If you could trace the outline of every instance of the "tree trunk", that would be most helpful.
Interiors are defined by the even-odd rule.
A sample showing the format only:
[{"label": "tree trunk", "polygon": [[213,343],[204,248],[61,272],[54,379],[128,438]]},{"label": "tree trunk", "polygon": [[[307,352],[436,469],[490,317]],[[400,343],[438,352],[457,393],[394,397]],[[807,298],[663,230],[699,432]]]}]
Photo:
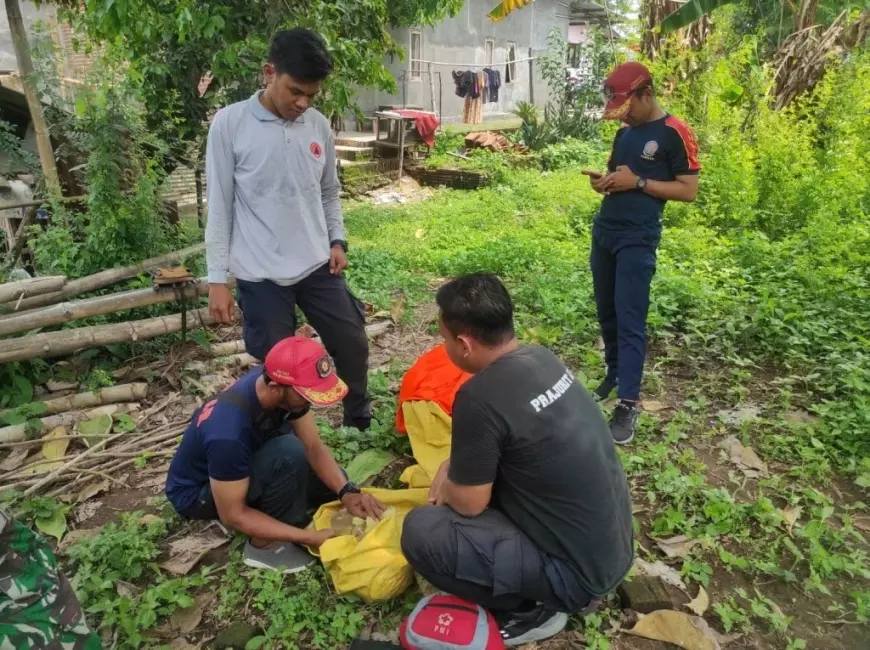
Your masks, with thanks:
[{"label": "tree trunk", "polygon": [[18,0],[5,0],[6,10],[20,76],[34,129],[44,178],[47,190],[52,196],[60,196],[61,192],[53,150],[43,113],[41,103],[32,84],[33,64],[28,40],[20,9]]},{"label": "tree trunk", "polygon": [[208,284],[206,278],[202,278],[196,285],[189,285],[175,289],[170,287],[141,289],[91,298],[73,302],[66,302],[35,311],[15,315],[0,321],[0,337],[17,333],[60,324],[85,318],[138,308],[150,305],[166,303],[183,299],[193,299],[208,293]]},{"label": "tree trunk", "polygon": [[[104,271],[68,282],[62,290],[22,300],[17,310],[18,313],[28,310],[54,304],[75,296],[90,292],[134,277],[142,273],[169,263],[174,263],[204,250],[204,244],[200,244],[154,258],[148,259],[138,264]],[[0,320],[12,317],[12,315],[0,316]]]},{"label": "tree trunk", "polygon": [[[22,337],[0,341],[0,363],[61,356],[73,353],[79,350],[120,343],[132,342],[150,339],[167,334],[182,331],[182,314],[114,324],[93,326]],[[187,312],[187,330],[213,325],[214,321],[207,308]]]},{"label": "tree trunk", "polygon": [[[0,304],[9,302],[16,301],[23,296],[44,294],[57,291],[64,287],[66,280],[66,276],[46,276],[2,284],[0,284]],[[6,306],[14,308],[15,304]]]},{"label": "tree trunk", "polygon": [[[146,399],[148,392],[148,383],[141,382],[130,384],[124,384],[116,386],[105,387],[96,392],[90,392],[75,394],[64,397],[42,401],[46,408],[45,415],[55,415],[72,411],[97,407],[122,402],[134,402]],[[0,411],[0,416],[10,412],[10,408]]]}]

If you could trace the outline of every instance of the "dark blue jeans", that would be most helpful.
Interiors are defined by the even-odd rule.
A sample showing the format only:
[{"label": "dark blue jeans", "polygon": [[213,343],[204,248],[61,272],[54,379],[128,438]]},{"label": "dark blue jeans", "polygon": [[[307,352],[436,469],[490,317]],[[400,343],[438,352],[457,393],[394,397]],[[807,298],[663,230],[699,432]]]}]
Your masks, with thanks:
[{"label": "dark blue jeans", "polygon": [[[311,521],[311,512],[321,505],[335,499],[336,495],[324,485],[309,466],[302,442],[294,434],[284,433],[271,439],[255,452],[252,459],[250,482],[246,500],[248,505],[284,523],[298,527],[304,527]],[[218,519],[218,512],[208,483],[202,487],[196,504],[181,514],[190,519]]]},{"label": "dark blue jeans", "polygon": [[371,405],[367,390],[367,379],[369,350],[365,327],[365,306],[352,295],[343,277],[330,275],[328,264],[318,269],[295,285],[281,286],[267,280],[256,282],[237,280],[238,301],[243,313],[243,334],[247,351],[256,358],[263,360],[271,348],[280,340],[294,335],[297,327],[296,309],[297,305],[321,338],[326,349],[335,361],[337,373],[348,384],[349,392],[344,401],[344,425],[367,429],[371,419]]},{"label": "dark blue jeans", "polygon": [[646,350],[646,323],[650,300],[650,284],[656,269],[656,254],[659,238],[654,235],[629,235],[604,231],[594,228],[590,260],[597,313],[604,345],[608,377],[618,379],[618,397],[627,400],[639,400]]}]

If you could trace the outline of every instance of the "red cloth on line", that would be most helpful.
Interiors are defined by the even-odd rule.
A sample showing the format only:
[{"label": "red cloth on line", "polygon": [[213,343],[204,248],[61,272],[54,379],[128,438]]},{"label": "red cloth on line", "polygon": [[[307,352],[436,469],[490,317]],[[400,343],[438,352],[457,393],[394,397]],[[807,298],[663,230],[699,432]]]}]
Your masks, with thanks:
[{"label": "red cloth on line", "polygon": [[395,112],[403,117],[415,119],[415,125],[419,134],[423,140],[430,148],[434,146],[434,138],[435,132],[440,124],[438,117],[434,113],[412,110],[399,110]]},{"label": "red cloth on line", "polygon": [[447,355],[445,345],[441,344],[421,355],[408,371],[403,379],[399,394],[396,427],[400,433],[407,433],[402,410],[402,404],[407,401],[435,401],[447,415],[451,415],[454,401],[457,391],[472,375],[462,371],[453,364]]}]

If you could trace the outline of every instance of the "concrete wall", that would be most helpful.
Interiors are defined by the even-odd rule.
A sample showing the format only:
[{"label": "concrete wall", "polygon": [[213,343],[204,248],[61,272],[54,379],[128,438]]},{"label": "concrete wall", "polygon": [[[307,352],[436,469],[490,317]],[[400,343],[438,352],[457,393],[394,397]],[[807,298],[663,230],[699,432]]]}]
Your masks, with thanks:
[{"label": "concrete wall", "polygon": [[[18,68],[5,5],[3,2],[0,6],[0,71],[16,71]],[[40,20],[50,24],[56,24],[56,15],[54,6],[46,3],[38,10],[33,2],[21,1],[20,8],[25,26],[29,35],[33,33],[32,29],[35,22]]]},{"label": "concrete wall", "polygon": [[[502,84],[498,103],[483,104],[484,119],[509,116],[519,101],[530,101],[533,97],[536,104],[542,106],[546,103],[549,92],[536,63],[530,75],[530,64],[525,61],[516,64],[517,79],[509,84],[504,84],[508,42],[516,44],[516,59],[527,59],[531,48],[532,57],[544,53],[548,50],[547,38],[553,27],[558,28],[567,38],[568,18],[556,16],[567,12],[556,0],[539,0],[513,13],[500,23],[494,23],[486,16],[496,3],[491,0],[467,0],[458,15],[422,32],[422,59],[440,64],[432,66],[435,110],[442,112],[442,122],[461,122],[464,100],[455,95],[452,71],[470,69],[474,63],[481,69],[486,66],[486,40],[493,39],[493,68],[501,72]],[[360,92],[360,105],[369,116],[381,105],[415,105],[431,110],[433,96],[430,86],[427,63],[422,65],[423,73],[419,79],[410,79],[410,30],[403,29],[392,32],[393,38],[409,52],[407,60],[389,62],[388,67],[396,79],[399,91],[394,95],[368,90]]]}]

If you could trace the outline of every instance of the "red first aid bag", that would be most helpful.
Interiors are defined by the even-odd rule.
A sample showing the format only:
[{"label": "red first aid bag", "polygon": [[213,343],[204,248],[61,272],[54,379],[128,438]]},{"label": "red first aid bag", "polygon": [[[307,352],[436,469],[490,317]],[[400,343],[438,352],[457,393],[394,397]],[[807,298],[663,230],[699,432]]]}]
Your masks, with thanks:
[{"label": "red first aid bag", "polygon": [[400,639],[402,647],[406,650],[506,650],[497,623],[491,613],[479,606],[451,595],[440,593],[422,599],[408,617],[403,622],[400,629]]}]

